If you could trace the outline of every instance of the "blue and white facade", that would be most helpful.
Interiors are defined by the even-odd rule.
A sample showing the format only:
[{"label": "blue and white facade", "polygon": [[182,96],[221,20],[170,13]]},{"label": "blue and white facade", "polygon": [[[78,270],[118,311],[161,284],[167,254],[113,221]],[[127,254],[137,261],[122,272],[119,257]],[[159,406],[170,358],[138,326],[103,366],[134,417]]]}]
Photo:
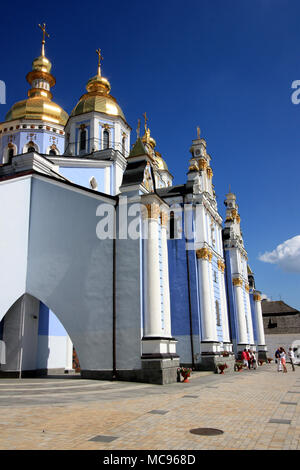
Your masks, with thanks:
[{"label": "blue and white facade", "polygon": [[173,178],[152,137],[146,121],[144,134],[131,148],[130,141],[131,130],[117,101],[110,94],[110,84],[101,74],[100,65],[97,75],[87,82],[87,91],[78,101],[69,117],[52,99],[49,89],[56,81],[50,73],[51,64],[41,52],[27,78],[32,87],[28,99],[15,104],[0,127],[0,199],[6,203],[0,206],[0,220],[4,221],[0,237],[0,283],[0,339],[6,351],[6,360],[0,355],[2,373],[18,375],[73,371],[72,355],[76,349],[83,377],[116,378],[161,383],[176,381],[178,364],[189,365],[196,369],[214,369],[224,355],[233,359],[243,348],[251,348],[265,355],[265,345],[259,292],[248,281],[249,267],[242,237],[235,195],[230,192],[226,198],[226,214],[225,227],[218,210],[212,178],[211,157],[199,132],[190,149],[192,155],[186,182],[173,187]]}]

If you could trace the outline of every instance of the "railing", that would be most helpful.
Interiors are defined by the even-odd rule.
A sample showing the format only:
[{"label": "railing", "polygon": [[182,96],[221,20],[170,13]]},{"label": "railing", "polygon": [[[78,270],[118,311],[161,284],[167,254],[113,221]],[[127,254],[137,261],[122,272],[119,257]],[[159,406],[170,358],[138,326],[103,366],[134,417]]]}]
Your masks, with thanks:
[{"label": "railing", "polygon": [[85,148],[80,151],[80,141],[74,142],[68,142],[64,154],[66,156],[79,156],[88,155],[98,151],[109,150],[111,149],[119,151],[125,158],[129,156],[129,152],[126,148],[125,150],[122,142],[109,142],[109,145],[107,147],[107,142],[103,139],[91,138],[85,140]]}]

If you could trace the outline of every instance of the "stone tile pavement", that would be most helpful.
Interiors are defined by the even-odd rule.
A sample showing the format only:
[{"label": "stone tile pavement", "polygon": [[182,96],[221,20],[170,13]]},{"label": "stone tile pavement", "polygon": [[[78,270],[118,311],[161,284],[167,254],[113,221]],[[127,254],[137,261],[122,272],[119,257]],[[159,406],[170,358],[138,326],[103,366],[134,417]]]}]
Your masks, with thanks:
[{"label": "stone tile pavement", "polygon": [[[300,366],[293,373],[290,369],[287,374],[278,373],[274,364],[267,364],[255,370],[220,375],[195,372],[189,383],[178,383],[166,386],[157,386],[133,383],[84,380],[71,380],[67,378],[10,380],[0,379],[0,449],[10,450],[25,449],[47,449],[126,450],[212,450],[233,449],[237,450],[260,449],[300,449]],[[220,436],[202,436],[189,433],[192,428],[214,428],[224,431]]]}]

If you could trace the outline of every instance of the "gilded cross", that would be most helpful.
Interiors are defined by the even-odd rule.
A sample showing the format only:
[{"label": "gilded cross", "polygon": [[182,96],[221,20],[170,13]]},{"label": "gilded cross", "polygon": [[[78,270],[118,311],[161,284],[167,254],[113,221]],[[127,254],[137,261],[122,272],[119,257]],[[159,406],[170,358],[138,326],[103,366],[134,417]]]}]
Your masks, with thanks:
[{"label": "gilded cross", "polygon": [[40,29],[41,29],[43,33],[42,46],[42,54],[44,57],[45,51],[44,47],[45,43],[45,39],[46,35],[49,39],[50,35],[46,32],[46,25],[44,22],[42,26],[41,24],[38,25]]},{"label": "gilded cross", "polygon": [[101,60],[103,60],[103,56],[101,54],[101,50],[99,47],[96,51],[96,52],[98,56],[98,75],[102,76],[101,75]]},{"label": "gilded cross", "polygon": [[147,130],[147,121],[149,120],[146,115],[146,111],[143,115],[143,116],[145,120],[145,133]]}]

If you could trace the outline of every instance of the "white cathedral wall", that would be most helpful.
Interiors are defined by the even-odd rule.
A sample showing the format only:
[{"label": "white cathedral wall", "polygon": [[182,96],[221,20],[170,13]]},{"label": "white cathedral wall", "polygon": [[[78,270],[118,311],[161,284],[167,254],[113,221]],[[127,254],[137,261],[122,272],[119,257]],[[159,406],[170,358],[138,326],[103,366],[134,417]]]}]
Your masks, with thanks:
[{"label": "white cathedral wall", "polygon": [[[112,240],[99,240],[96,235],[96,227],[99,220],[96,216],[97,207],[104,202],[98,195],[84,193],[41,178],[33,178],[30,233],[27,291],[38,298],[46,305],[54,311],[68,333],[76,349],[82,369],[104,370],[112,368],[112,279],[113,245]],[[130,369],[131,363],[126,361]]]},{"label": "white cathedral wall", "polygon": [[0,200],[4,202],[0,206],[0,229],[1,233],[0,242],[0,279],[1,291],[0,314],[0,321],[9,309],[26,290],[26,275],[27,269],[28,247],[29,215],[30,202],[31,180],[30,176],[15,180],[4,181],[0,183]]}]

